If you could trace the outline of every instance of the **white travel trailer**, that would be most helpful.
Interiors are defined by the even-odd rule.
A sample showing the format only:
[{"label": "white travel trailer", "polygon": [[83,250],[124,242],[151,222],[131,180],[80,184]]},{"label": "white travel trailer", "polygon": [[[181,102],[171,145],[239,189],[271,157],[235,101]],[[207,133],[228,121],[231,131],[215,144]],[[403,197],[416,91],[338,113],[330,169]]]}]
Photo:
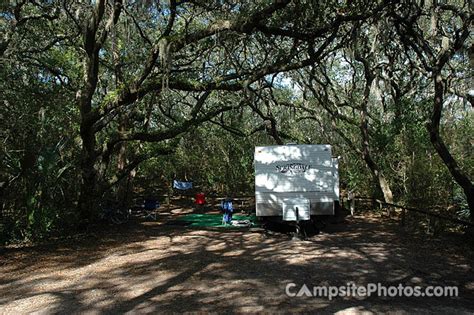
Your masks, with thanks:
[{"label": "white travel trailer", "polygon": [[334,215],[339,196],[338,159],[332,157],[331,145],[279,145],[256,147],[254,159],[255,163],[255,181],[256,215],[261,218],[275,218],[287,221],[302,221],[309,220],[314,215]]}]

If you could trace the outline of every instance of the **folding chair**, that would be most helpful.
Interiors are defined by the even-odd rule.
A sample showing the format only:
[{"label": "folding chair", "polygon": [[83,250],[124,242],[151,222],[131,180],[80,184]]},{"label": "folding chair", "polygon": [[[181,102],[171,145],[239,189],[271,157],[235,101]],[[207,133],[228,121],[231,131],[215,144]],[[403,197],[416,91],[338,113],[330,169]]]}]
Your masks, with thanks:
[{"label": "folding chair", "polygon": [[157,216],[156,211],[160,205],[158,201],[155,199],[145,199],[144,204],[145,215],[145,219],[151,218],[155,221]]}]

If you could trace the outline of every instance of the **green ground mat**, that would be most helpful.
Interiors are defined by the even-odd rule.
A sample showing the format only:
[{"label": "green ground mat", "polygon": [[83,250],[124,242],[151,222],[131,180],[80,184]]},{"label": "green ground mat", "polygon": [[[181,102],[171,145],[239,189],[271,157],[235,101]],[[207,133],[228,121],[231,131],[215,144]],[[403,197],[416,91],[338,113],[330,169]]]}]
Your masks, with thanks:
[{"label": "green ground mat", "polygon": [[[239,228],[238,226],[226,225],[222,225],[222,220],[223,214],[188,214],[175,220],[182,224],[182,225],[194,227],[218,227]],[[232,219],[241,221],[242,220],[249,220],[253,223],[252,226],[258,226],[255,214],[249,216],[241,215],[234,215]]]}]

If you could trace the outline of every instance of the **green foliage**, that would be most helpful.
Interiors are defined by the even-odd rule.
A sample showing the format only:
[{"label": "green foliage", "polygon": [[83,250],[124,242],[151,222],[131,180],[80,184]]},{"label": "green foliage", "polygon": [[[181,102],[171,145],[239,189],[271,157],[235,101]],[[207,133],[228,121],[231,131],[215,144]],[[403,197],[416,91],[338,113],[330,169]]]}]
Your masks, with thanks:
[{"label": "green foliage", "polygon": [[141,164],[139,173],[143,180],[138,185],[142,185],[143,190],[149,193],[166,192],[163,186],[171,183],[173,179],[193,181],[198,188],[206,192],[214,192],[220,194],[228,194],[235,195],[252,193],[254,184],[253,171],[253,158],[255,138],[242,138],[222,131],[219,127],[211,125],[204,125],[183,136],[173,155],[164,157],[159,157]]},{"label": "green foliage", "polygon": [[[15,62],[6,67],[1,67],[2,77],[9,79],[1,81],[0,88],[3,92],[1,101],[5,105],[0,112],[2,144],[0,154],[1,209],[2,227],[0,242],[24,240],[37,240],[68,229],[74,225],[74,220],[70,217],[77,194],[78,177],[77,173],[78,155],[78,147],[74,140],[78,128],[73,123],[77,116],[76,110],[70,106],[72,94],[57,82],[49,73],[40,71],[35,68],[24,68]],[[64,63],[64,57],[55,51],[48,58],[49,62],[60,64]]]},{"label": "green foliage", "polygon": [[[311,1],[266,1],[178,1],[175,16],[168,1],[127,2],[117,19],[110,19],[116,7],[107,2],[101,22],[94,11],[98,2],[16,1],[0,5],[0,179],[0,242],[29,239],[33,241],[75,229],[79,224],[97,216],[98,204],[104,194],[118,199],[125,195],[166,194],[173,179],[191,180],[203,191],[230,195],[253,194],[253,155],[255,146],[289,142],[331,144],[340,160],[340,179],[343,193],[351,190],[360,195],[380,197],[380,173],[388,182],[396,202],[416,207],[441,209],[450,215],[467,219],[466,195],[456,183],[433,147],[426,127],[433,110],[432,78],[419,58],[429,47],[432,51],[425,60],[442,54],[444,37],[458,38],[461,19],[454,17],[465,9],[461,4],[433,10],[428,3],[416,9],[417,1],[398,7],[391,2]],[[467,97],[457,97],[471,91],[469,69],[472,63],[466,49],[472,46],[472,38],[468,38],[442,71],[446,84],[440,134],[460,167],[471,179],[474,174],[474,153],[471,139],[474,132],[474,117]],[[416,26],[412,33],[431,34],[417,52],[406,45],[405,27]],[[437,12],[440,30],[432,29],[431,12]],[[136,163],[137,175],[126,167]],[[406,26],[404,17],[416,13]],[[420,39],[413,37],[413,45],[420,45]]]}]

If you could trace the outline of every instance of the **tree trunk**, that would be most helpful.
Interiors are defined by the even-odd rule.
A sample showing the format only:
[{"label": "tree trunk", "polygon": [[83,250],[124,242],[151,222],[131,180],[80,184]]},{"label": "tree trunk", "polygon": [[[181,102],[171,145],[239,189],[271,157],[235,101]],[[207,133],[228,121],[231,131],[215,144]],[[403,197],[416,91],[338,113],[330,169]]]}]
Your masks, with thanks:
[{"label": "tree trunk", "polygon": [[[127,173],[122,180],[120,180],[118,184],[117,195],[118,201],[122,209],[126,209],[130,207],[131,201],[131,197],[133,189],[133,184],[132,184],[135,173],[135,170],[131,169]],[[117,161],[117,170],[119,174],[125,171],[126,166],[128,162],[127,153],[128,149],[126,143],[120,143]],[[119,129],[122,133],[127,129],[127,120],[123,120]]]},{"label": "tree trunk", "polygon": [[98,202],[98,173],[96,168],[97,158],[95,150],[96,146],[96,138],[91,126],[83,120],[81,123],[81,138],[83,142],[82,157],[81,166],[82,184],[81,184],[78,208],[81,222],[86,224],[95,220],[97,216]]},{"label": "tree trunk", "polygon": [[[364,98],[361,107],[360,127],[362,139],[361,143],[362,149],[361,153],[363,158],[373,175],[379,188],[383,195],[385,203],[393,203],[393,195],[388,182],[380,170],[378,166],[371,157],[369,145],[370,135],[369,136],[368,107],[369,99],[371,92],[372,85],[375,79],[375,76],[372,69],[371,69],[369,60],[362,57],[357,51],[355,56],[356,60],[362,63],[364,68],[364,74],[366,81],[364,91]],[[391,214],[391,206],[387,209],[390,216]]]},{"label": "tree trunk", "polygon": [[[99,118],[98,113],[92,109],[92,99],[96,89],[98,81],[99,65],[99,52],[103,43],[106,38],[107,32],[105,29],[102,37],[96,37],[99,26],[105,11],[105,0],[96,1],[95,10],[88,17],[82,31],[83,35],[83,46],[85,54],[83,58],[83,72],[82,85],[76,94],[76,101],[81,114],[80,133],[82,141],[82,154],[81,169],[82,181],[79,199],[78,208],[82,226],[95,220],[97,216],[98,202],[98,181],[99,179],[97,167],[98,158],[96,132],[94,125]],[[114,17],[116,13],[120,14],[120,6],[114,6],[112,17]]]},{"label": "tree trunk", "polygon": [[[353,150],[359,154],[366,164],[370,171],[374,179],[375,183],[384,196],[384,201],[388,203],[393,203],[393,195],[389,184],[383,174],[380,170],[378,166],[371,157],[370,152],[368,145],[368,140],[364,142],[363,147],[364,145],[364,150],[359,150],[346,135],[333,124],[334,129],[341,137],[351,148]],[[368,132],[363,132],[363,137],[368,137]]]},{"label": "tree trunk", "polygon": [[388,182],[383,174],[379,169],[379,168],[375,163],[369,153],[370,152],[363,152],[363,156],[362,156],[372,174],[377,185],[379,189],[382,193],[384,198],[385,203],[393,203],[393,196],[392,191]]},{"label": "tree trunk", "polygon": [[379,173],[378,178],[379,186],[382,191],[384,198],[385,202],[393,204],[393,195],[390,187],[388,182],[384,176],[382,175],[384,174]]},{"label": "tree trunk", "polygon": [[76,95],[76,101],[80,110],[81,117],[80,130],[80,134],[82,142],[82,152],[81,169],[82,181],[78,207],[82,223],[86,223],[92,221],[96,218],[97,201],[98,177],[97,164],[98,158],[96,132],[93,124],[97,121],[97,116],[92,109],[92,95],[94,94],[97,83],[98,59],[90,56],[84,60],[84,86]]},{"label": "tree trunk", "polygon": [[82,224],[86,224],[95,221],[98,213],[97,211],[98,207],[97,184],[97,175],[95,169],[86,163],[84,163],[81,170],[82,174],[82,181],[79,199],[78,209],[79,209],[80,220]]},{"label": "tree trunk", "polygon": [[[369,137],[367,117],[367,108],[365,103],[361,115],[361,126],[360,126],[362,137],[362,155],[363,159],[366,163],[372,174],[378,187],[382,193],[386,203],[393,203],[393,195],[390,187],[388,182],[376,163],[374,161],[370,153],[369,144]],[[389,215],[391,215],[391,209],[389,206]]]},{"label": "tree trunk", "polygon": [[466,197],[470,211],[470,218],[473,223],[474,221],[474,188],[473,184],[466,173],[460,168],[456,161],[450,153],[447,147],[439,134],[439,130],[443,104],[444,100],[444,83],[440,71],[434,75],[434,84],[435,90],[433,106],[433,111],[430,123],[426,126],[430,135],[430,140],[439,155],[455,180],[462,188]]}]

